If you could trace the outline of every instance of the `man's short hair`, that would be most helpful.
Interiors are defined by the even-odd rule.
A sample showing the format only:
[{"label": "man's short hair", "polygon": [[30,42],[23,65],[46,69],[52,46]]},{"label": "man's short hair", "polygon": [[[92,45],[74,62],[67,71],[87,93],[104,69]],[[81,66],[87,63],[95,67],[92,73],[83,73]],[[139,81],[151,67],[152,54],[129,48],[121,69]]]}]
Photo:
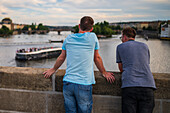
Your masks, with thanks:
[{"label": "man's short hair", "polygon": [[122,33],[124,34],[122,35],[125,35],[130,38],[135,38],[136,34],[136,33],[135,29],[134,29],[130,27],[123,29]]},{"label": "man's short hair", "polygon": [[81,30],[86,31],[92,30],[90,29],[93,27],[94,21],[90,16],[85,16],[81,18],[80,22],[80,26]]}]

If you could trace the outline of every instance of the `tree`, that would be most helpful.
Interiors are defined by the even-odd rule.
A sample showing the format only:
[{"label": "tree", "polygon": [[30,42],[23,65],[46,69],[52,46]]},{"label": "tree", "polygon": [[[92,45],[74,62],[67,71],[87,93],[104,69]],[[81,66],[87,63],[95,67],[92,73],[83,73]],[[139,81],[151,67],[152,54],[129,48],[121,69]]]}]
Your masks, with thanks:
[{"label": "tree", "polygon": [[48,30],[48,27],[42,25],[44,24],[40,23],[38,26],[37,30]]},{"label": "tree", "polygon": [[28,30],[29,26],[30,25],[25,25],[23,29],[21,30]]},{"label": "tree", "polygon": [[[108,25],[110,24],[106,21],[103,22],[97,22],[93,27],[93,32],[97,35],[104,35],[109,36],[115,34],[115,32],[111,29],[112,27]],[[78,33],[79,30],[78,25],[74,26],[73,28],[75,31],[75,33]],[[119,26],[118,26],[119,28],[121,27]]]},{"label": "tree", "polygon": [[121,30],[121,29],[120,25],[117,25],[115,29],[117,30]]},{"label": "tree", "polygon": [[79,32],[79,28],[78,25],[77,25],[73,27],[75,33],[78,33]]},{"label": "tree", "polygon": [[34,24],[32,23],[31,27],[30,25],[31,30],[36,30],[36,28]]},{"label": "tree", "polygon": [[3,36],[12,35],[13,31],[11,30],[9,30],[9,28],[3,25],[1,29],[0,30],[0,34]]},{"label": "tree", "polygon": [[98,35],[101,34],[101,27],[99,25],[95,25],[93,31],[94,32]]}]

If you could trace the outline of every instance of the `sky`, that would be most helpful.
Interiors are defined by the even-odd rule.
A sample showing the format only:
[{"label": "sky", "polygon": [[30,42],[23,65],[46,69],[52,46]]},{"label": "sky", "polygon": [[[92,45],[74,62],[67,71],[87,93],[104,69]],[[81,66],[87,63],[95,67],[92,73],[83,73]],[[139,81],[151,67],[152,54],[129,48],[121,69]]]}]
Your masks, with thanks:
[{"label": "sky", "polygon": [[81,18],[81,17],[86,16],[90,16],[94,19],[95,23],[99,22],[103,22],[104,20],[110,23],[117,22],[139,21],[144,21],[165,20],[170,20],[170,0],[0,0],[0,22],[3,18],[8,17],[12,19],[13,23],[24,24],[28,24],[37,23],[35,24],[43,23],[44,25],[59,26],[71,26],[78,25]]}]

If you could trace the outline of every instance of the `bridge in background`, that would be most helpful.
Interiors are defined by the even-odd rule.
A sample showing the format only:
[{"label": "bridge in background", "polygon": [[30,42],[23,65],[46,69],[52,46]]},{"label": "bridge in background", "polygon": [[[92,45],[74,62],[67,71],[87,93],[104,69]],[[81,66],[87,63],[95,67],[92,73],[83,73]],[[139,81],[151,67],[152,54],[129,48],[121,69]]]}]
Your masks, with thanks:
[{"label": "bridge in background", "polygon": [[47,26],[49,29],[49,31],[54,31],[58,32],[58,35],[60,35],[62,31],[68,31],[75,32],[75,31],[72,26],[59,26],[55,27]]}]

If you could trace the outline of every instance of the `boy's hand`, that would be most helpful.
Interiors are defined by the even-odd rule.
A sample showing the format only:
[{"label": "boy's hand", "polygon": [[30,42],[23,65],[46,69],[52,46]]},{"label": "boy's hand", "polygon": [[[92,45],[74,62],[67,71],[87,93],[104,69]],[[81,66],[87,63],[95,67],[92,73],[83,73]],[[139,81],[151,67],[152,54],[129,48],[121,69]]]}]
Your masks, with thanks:
[{"label": "boy's hand", "polygon": [[55,73],[56,70],[53,68],[52,68],[48,70],[43,73],[45,78],[49,78],[53,73]]},{"label": "boy's hand", "polygon": [[107,80],[108,82],[113,83],[114,83],[115,79],[114,74],[110,72],[104,72],[103,75]]}]

